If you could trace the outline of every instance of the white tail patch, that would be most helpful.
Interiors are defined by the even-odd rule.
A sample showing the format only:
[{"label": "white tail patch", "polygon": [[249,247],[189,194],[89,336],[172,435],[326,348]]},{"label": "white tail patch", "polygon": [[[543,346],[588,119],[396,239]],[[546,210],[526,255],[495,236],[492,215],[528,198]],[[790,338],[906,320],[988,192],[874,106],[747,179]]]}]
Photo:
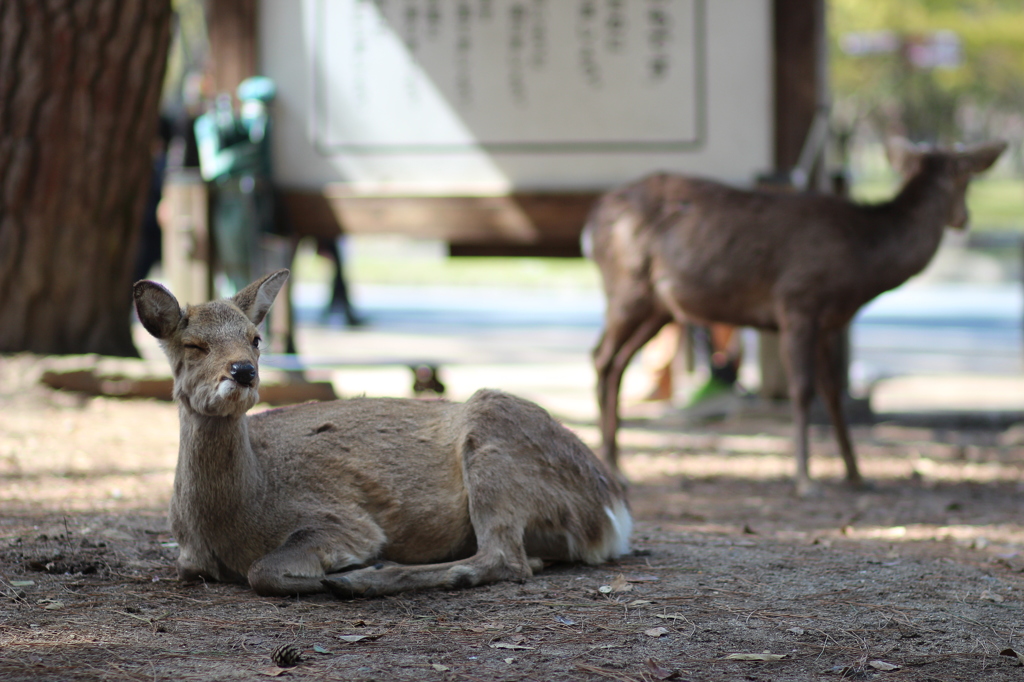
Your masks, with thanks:
[{"label": "white tail patch", "polygon": [[580,560],[589,564],[598,564],[613,558],[628,554],[631,550],[629,540],[632,532],[633,522],[630,512],[623,500],[616,500],[611,507],[605,506],[604,511],[608,518],[609,522],[604,535],[599,542],[580,551],[572,542],[572,538],[568,538],[570,542],[570,550],[573,555],[578,555]]},{"label": "white tail patch", "polygon": [[604,509],[612,524],[613,531],[609,537],[611,549],[605,556],[611,558],[625,555],[631,551],[629,540],[633,529],[633,520],[629,510],[623,501],[616,500],[613,508],[605,507]]},{"label": "white tail patch", "polygon": [[593,238],[592,231],[590,228],[590,223],[588,222],[581,234],[581,251],[584,257],[589,259],[593,259]]}]

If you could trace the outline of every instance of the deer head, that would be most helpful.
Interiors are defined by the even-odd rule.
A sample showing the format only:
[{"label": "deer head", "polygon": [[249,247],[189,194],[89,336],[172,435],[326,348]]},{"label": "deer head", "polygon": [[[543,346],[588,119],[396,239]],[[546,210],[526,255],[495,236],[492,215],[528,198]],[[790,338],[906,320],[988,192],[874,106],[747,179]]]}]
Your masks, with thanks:
[{"label": "deer head", "polygon": [[278,270],[251,284],[231,298],[181,308],[176,298],[165,287],[146,279],[134,285],[134,299],[139,318],[146,330],[159,340],[170,362],[174,378],[174,397],[185,407],[199,414],[219,417],[242,416],[258,401],[258,361],[261,338],[257,326],[262,322],[275,298],[289,276],[289,270]]},{"label": "deer head", "polygon": [[893,167],[906,181],[924,172],[940,173],[944,176],[951,194],[950,212],[946,225],[963,230],[969,221],[966,199],[967,188],[973,176],[990,168],[1008,146],[1005,142],[989,143],[967,147],[959,147],[950,151],[940,150],[926,146],[913,144],[901,137],[888,142],[886,149],[887,155]]}]

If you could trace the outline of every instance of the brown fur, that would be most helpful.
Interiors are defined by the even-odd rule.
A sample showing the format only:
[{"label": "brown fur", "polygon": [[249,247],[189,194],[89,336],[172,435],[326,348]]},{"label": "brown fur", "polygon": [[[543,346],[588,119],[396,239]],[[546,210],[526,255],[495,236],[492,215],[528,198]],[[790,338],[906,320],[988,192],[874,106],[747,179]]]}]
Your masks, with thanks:
[{"label": "brown fur", "polygon": [[897,198],[879,205],[860,205],[835,196],[742,191],[713,181],[665,173],[655,174],[612,191],[600,198],[584,230],[584,244],[602,273],[607,302],[604,332],[595,352],[604,458],[615,468],[617,461],[618,398],[622,374],[632,356],[670,320],[726,323],[779,331],[794,412],[798,489],[802,494],[814,490],[808,475],[807,411],[815,380],[832,420],[851,484],[862,482],[842,412],[833,356],[834,339],[864,303],[921,271],[935,254],[945,226],[963,227],[968,220],[964,197],[971,176],[992,166],[1006,144],[993,144],[962,151],[919,150],[900,144],[891,155],[907,179]]},{"label": "brown fur", "polygon": [[136,307],[144,327],[160,340],[174,371],[181,426],[180,450],[170,514],[172,529],[180,546],[179,577],[248,582],[259,594],[286,595],[330,590],[339,596],[378,595],[420,588],[469,586],[506,579],[525,580],[543,565],[543,560],[601,562],[627,551],[630,521],[623,487],[583,443],[536,405],[499,391],[480,390],[464,404],[396,399],[358,399],[306,404],[246,416],[258,399],[258,326],[289,273],[281,270],[257,281],[232,298],[181,309],[171,292],[150,281],[135,284]]}]

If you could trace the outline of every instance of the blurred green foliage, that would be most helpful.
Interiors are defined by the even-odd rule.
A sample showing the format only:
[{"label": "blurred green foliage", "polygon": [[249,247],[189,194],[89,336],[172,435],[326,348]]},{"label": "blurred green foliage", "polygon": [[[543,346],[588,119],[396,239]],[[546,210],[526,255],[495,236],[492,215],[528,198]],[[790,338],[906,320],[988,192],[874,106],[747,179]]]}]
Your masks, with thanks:
[{"label": "blurred green foliage", "polygon": [[[837,118],[848,127],[867,119],[880,135],[902,134],[916,141],[966,141],[991,137],[1007,127],[1007,118],[1020,117],[1024,110],[1024,3],[1020,0],[829,0],[832,84]],[[962,58],[958,65],[922,68],[914,64],[909,47],[942,31],[951,31],[959,37]],[[850,35],[876,35],[887,31],[896,42],[895,50],[853,55],[848,51]]]}]

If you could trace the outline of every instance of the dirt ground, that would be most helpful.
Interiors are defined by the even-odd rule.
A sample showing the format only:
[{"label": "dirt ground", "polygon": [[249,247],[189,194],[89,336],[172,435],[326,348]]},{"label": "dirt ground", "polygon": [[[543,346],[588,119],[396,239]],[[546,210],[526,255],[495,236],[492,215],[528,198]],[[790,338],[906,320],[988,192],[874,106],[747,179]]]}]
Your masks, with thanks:
[{"label": "dirt ground", "polygon": [[[1024,673],[1006,649],[1024,650],[1024,515],[1024,452],[1016,433],[936,431],[879,425],[855,431],[864,471],[875,483],[870,492],[849,492],[838,483],[839,465],[825,430],[814,433],[814,474],[827,482],[823,498],[800,500],[791,495],[788,428],[784,416],[769,413],[684,429],[670,417],[630,422],[623,434],[635,518],[634,555],[603,567],[553,566],[526,583],[341,602],[326,596],[268,600],[238,586],[177,583],[172,566],[176,550],[165,519],[177,446],[176,407],[156,401],[89,398],[48,390],[36,382],[44,362],[32,356],[0,359],[0,680],[256,680],[275,676],[296,680],[881,680],[1019,680]],[[280,669],[270,657],[283,644],[293,644],[303,657],[297,666]],[[597,436],[592,424],[569,424],[592,444]]]}]

